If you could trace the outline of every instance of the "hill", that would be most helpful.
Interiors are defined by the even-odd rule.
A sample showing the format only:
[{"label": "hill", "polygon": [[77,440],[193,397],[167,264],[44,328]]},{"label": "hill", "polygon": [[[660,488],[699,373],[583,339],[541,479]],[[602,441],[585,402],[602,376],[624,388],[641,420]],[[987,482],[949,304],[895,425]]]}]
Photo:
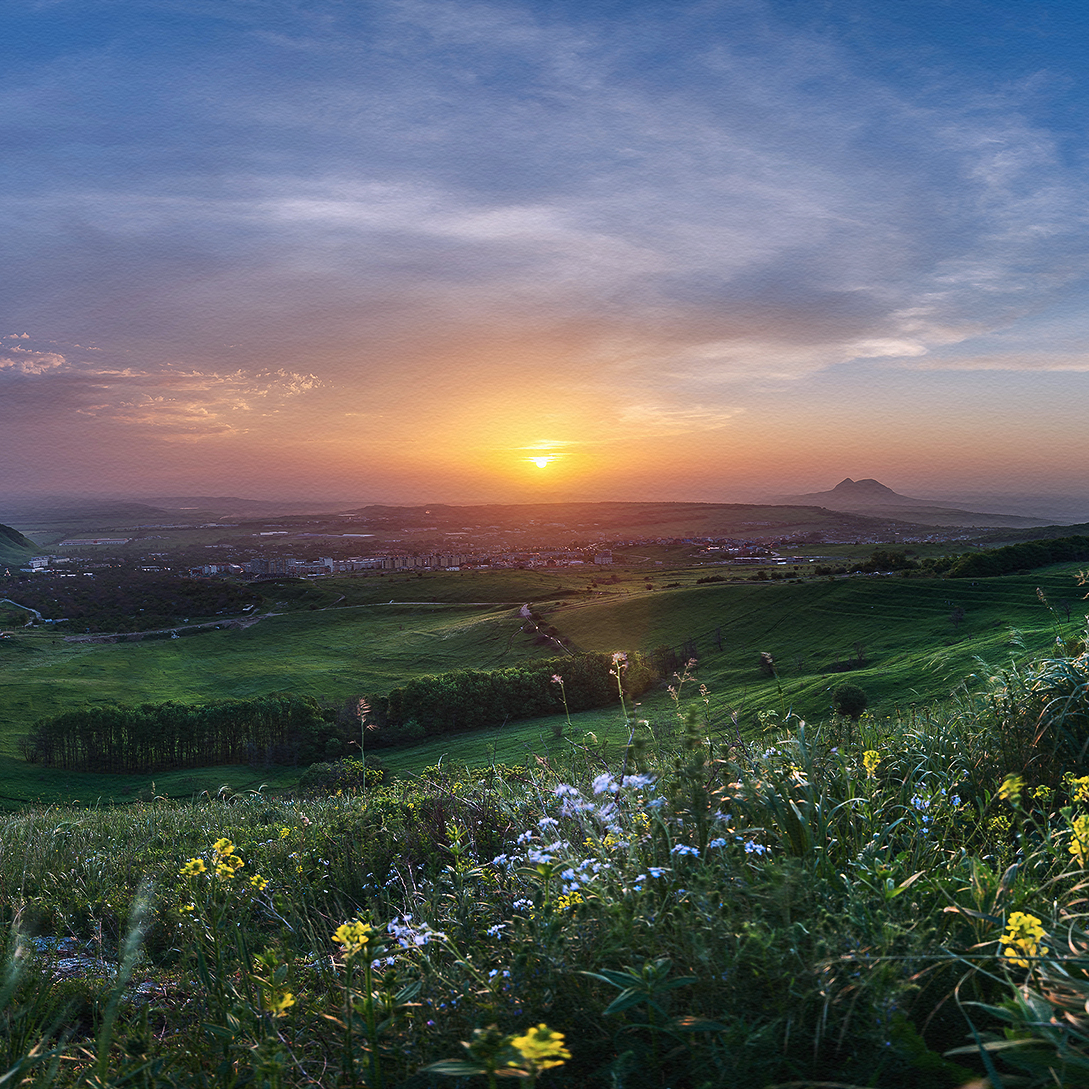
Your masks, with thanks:
[{"label": "hill", "polygon": [[950,504],[905,496],[871,478],[856,480],[846,478],[828,491],[781,497],[781,502],[818,505],[833,511],[864,513],[873,517],[895,518],[933,526],[1000,527],[1016,528],[1043,525],[1044,519],[1007,514],[975,512],[958,509]]},{"label": "hill", "polygon": [[25,562],[39,551],[38,545],[18,531],[7,525],[0,524],[0,563],[7,564],[20,564]]}]

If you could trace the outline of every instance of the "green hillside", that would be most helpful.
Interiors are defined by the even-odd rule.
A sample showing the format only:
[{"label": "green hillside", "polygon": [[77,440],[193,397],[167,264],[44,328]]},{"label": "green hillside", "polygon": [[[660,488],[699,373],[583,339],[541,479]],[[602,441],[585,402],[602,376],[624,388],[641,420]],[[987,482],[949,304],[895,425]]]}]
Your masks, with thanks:
[{"label": "green hillside", "polygon": [[[652,650],[666,645],[685,658],[694,643],[699,681],[708,685],[712,718],[723,723],[736,714],[743,730],[754,729],[758,712],[792,710],[814,721],[826,715],[834,686],[848,681],[864,688],[877,715],[941,700],[978,668],[977,657],[1000,665],[1016,650],[1017,629],[1033,647],[1048,644],[1059,629],[1072,636],[1084,622],[1084,606],[1074,576],[1077,566],[1068,563],[1023,576],[957,581],[876,576],[797,581],[696,584],[706,569],[670,573],[671,587],[647,591],[643,574],[624,570],[591,593],[589,575],[564,580],[537,572],[454,573],[423,579],[327,580],[270,587],[267,599],[279,615],[264,616],[251,626],[189,636],[108,643],[71,643],[52,629],[18,629],[0,644],[0,792],[9,804],[40,796],[129,796],[143,787],[102,778],[83,780],[29,767],[18,756],[18,740],[35,720],[88,704],[243,697],[285,690],[337,703],[364,692],[382,693],[415,676],[465,668],[490,670],[557,653],[555,647],[524,631],[519,602],[527,602],[578,651]],[[433,740],[434,759],[453,748],[470,763],[474,746],[494,752],[537,752],[549,726],[542,722],[506,726],[504,736],[467,734]],[[638,714],[655,722],[672,718],[673,707],[667,692],[658,689],[645,696]],[[178,789],[215,789],[227,774],[212,768],[207,774],[179,773]],[[389,754],[391,766],[416,766],[412,749]],[[775,658],[777,677],[764,676],[757,665],[764,651]],[[252,773],[260,781],[290,781],[290,772]],[[579,730],[606,726],[607,710]],[[1056,606],[1051,612],[1036,597],[1039,586]]]},{"label": "green hillside", "polygon": [[0,524],[0,564],[18,564],[25,563],[30,556],[37,554],[40,550],[37,545],[17,530],[9,526]]}]

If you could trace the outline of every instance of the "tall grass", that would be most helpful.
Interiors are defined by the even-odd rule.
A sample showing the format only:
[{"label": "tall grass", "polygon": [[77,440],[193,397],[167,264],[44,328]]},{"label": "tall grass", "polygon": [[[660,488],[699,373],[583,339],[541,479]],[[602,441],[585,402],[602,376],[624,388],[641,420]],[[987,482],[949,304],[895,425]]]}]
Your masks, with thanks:
[{"label": "tall grass", "polygon": [[[255,792],[192,805],[162,800],[94,811],[50,807],[28,810],[0,822],[0,904],[9,972],[0,995],[0,1079],[45,1085],[410,1086],[486,1083],[506,1074],[551,1085],[704,1087],[793,1085],[960,1086],[986,1075],[993,1084],[1083,1084],[1089,1065],[1089,938],[1082,914],[1089,849],[1089,778],[1077,761],[1084,735],[1086,657],[1058,655],[980,673],[987,683],[938,708],[881,719],[802,721],[785,706],[762,717],[766,733],[745,736],[692,676],[675,677],[672,723],[647,723],[625,707],[627,744],[609,749],[574,742],[520,765],[441,765],[360,796],[282,799]],[[73,950],[84,974],[64,979]]]}]

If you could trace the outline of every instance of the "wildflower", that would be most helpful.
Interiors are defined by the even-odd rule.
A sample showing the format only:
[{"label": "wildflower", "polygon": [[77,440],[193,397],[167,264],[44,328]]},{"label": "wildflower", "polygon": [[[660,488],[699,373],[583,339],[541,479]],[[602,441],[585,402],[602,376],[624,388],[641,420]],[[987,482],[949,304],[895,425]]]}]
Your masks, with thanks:
[{"label": "wildflower", "polygon": [[591,788],[594,794],[611,793],[615,792],[618,788],[618,784],[614,781],[608,773],[602,773],[595,778],[592,783]]},{"label": "wildflower", "polygon": [[234,846],[230,840],[226,838],[222,838],[213,843],[213,849],[217,855],[226,856],[232,854],[235,850]]},{"label": "wildflower", "polygon": [[1089,802],[1089,775],[1077,778],[1072,778],[1069,783],[1072,800],[1080,803]]},{"label": "wildflower", "polygon": [[494,925],[486,930],[487,937],[496,938],[501,937],[503,931],[508,924],[504,923],[500,923]]},{"label": "wildflower", "polygon": [[663,867],[648,867],[648,873],[655,878],[660,878],[667,872],[667,868]]},{"label": "wildflower", "polygon": [[628,660],[628,655],[624,652],[614,652],[612,656],[612,663],[622,669],[626,668]]},{"label": "wildflower", "polygon": [[189,859],[179,872],[179,876],[197,876],[207,872],[207,866],[201,858],[194,857]]},{"label": "wildflower", "polygon": [[562,685],[564,683],[562,677],[556,673],[551,676],[551,683],[558,684]]},{"label": "wildflower", "polygon": [[560,912],[572,910],[577,905],[585,902],[581,893],[576,890],[572,890],[557,898],[555,902],[555,909]]},{"label": "wildflower", "polygon": [[699,856],[700,852],[698,848],[683,844],[675,844],[670,850],[671,855],[678,855]]},{"label": "wildflower", "polygon": [[1036,916],[1018,911],[1011,913],[1007,921],[1006,931],[1000,940],[1004,948],[1004,954],[1012,964],[1025,968],[1032,966],[1026,958],[1034,958],[1045,955],[1049,950],[1047,946],[1040,944],[1040,940],[1046,936],[1040,919]]},{"label": "wildflower", "polygon": [[195,904],[191,903],[179,906],[179,911],[184,914],[187,914],[195,912],[196,908]]},{"label": "wildflower", "polygon": [[[572,1056],[564,1045],[564,1035],[548,1028],[546,1024],[541,1023],[534,1028],[529,1029],[525,1035],[512,1037],[509,1044],[518,1052],[534,1073],[561,1065]],[[512,1067],[519,1065],[515,1060],[507,1064]]]},{"label": "wildflower", "polygon": [[1080,865],[1085,868],[1089,859],[1089,816],[1082,815],[1073,819],[1071,824],[1072,834],[1072,840],[1068,850],[1072,855],[1076,856]]},{"label": "wildflower", "polygon": [[290,828],[285,826],[280,828],[279,834],[279,838],[283,839],[287,838],[290,834]]},{"label": "wildflower", "polygon": [[264,891],[267,887],[268,881],[259,874],[254,873],[250,878],[248,883],[258,892]]},{"label": "wildflower", "polygon": [[1024,788],[1024,781],[1022,777],[1011,773],[1006,776],[998,791],[999,798],[1008,802],[1015,807],[1019,807],[1021,795]]},{"label": "wildflower", "polygon": [[863,754],[863,764],[868,778],[872,779],[876,777],[876,772],[881,760],[881,755],[875,750],[866,750]]},{"label": "wildflower", "polygon": [[727,839],[719,837],[709,842],[708,847],[713,849],[725,847],[727,844]]},{"label": "wildflower", "polygon": [[332,939],[341,945],[345,955],[351,957],[360,951],[373,940],[374,928],[369,924],[357,919],[341,925],[332,935]]},{"label": "wildflower", "polygon": [[237,871],[244,866],[244,862],[239,856],[231,854],[219,857],[215,862],[215,870],[217,878],[221,880],[228,880],[234,877]]},{"label": "wildflower", "polygon": [[266,1003],[268,1011],[274,1017],[279,1018],[285,1016],[288,1009],[296,1003],[294,995],[290,992],[284,991],[271,991],[266,999]]},{"label": "wildflower", "polygon": [[769,851],[767,847],[758,843],[754,840],[749,840],[744,843],[744,849],[747,854],[753,854],[762,855]]},{"label": "wildflower", "polygon": [[415,927],[411,925],[412,915],[406,915],[396,920],[391,921],[387,926],[388,932],[394,936],[402,948],[409,948],[410,946],[421,947],[436,939],[445,939],[446,935],[440,931],[434,930],[425,922]]}]

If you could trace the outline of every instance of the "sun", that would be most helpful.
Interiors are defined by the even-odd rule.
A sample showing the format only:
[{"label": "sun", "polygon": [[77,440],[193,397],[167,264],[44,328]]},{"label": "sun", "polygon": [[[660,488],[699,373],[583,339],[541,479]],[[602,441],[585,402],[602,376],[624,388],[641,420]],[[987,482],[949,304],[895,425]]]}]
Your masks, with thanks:
[{"label": "sun", "polygon": [[539,468],[545,468],[553,458],[549,456],[534,456],[528,459],[534,463]]}]

